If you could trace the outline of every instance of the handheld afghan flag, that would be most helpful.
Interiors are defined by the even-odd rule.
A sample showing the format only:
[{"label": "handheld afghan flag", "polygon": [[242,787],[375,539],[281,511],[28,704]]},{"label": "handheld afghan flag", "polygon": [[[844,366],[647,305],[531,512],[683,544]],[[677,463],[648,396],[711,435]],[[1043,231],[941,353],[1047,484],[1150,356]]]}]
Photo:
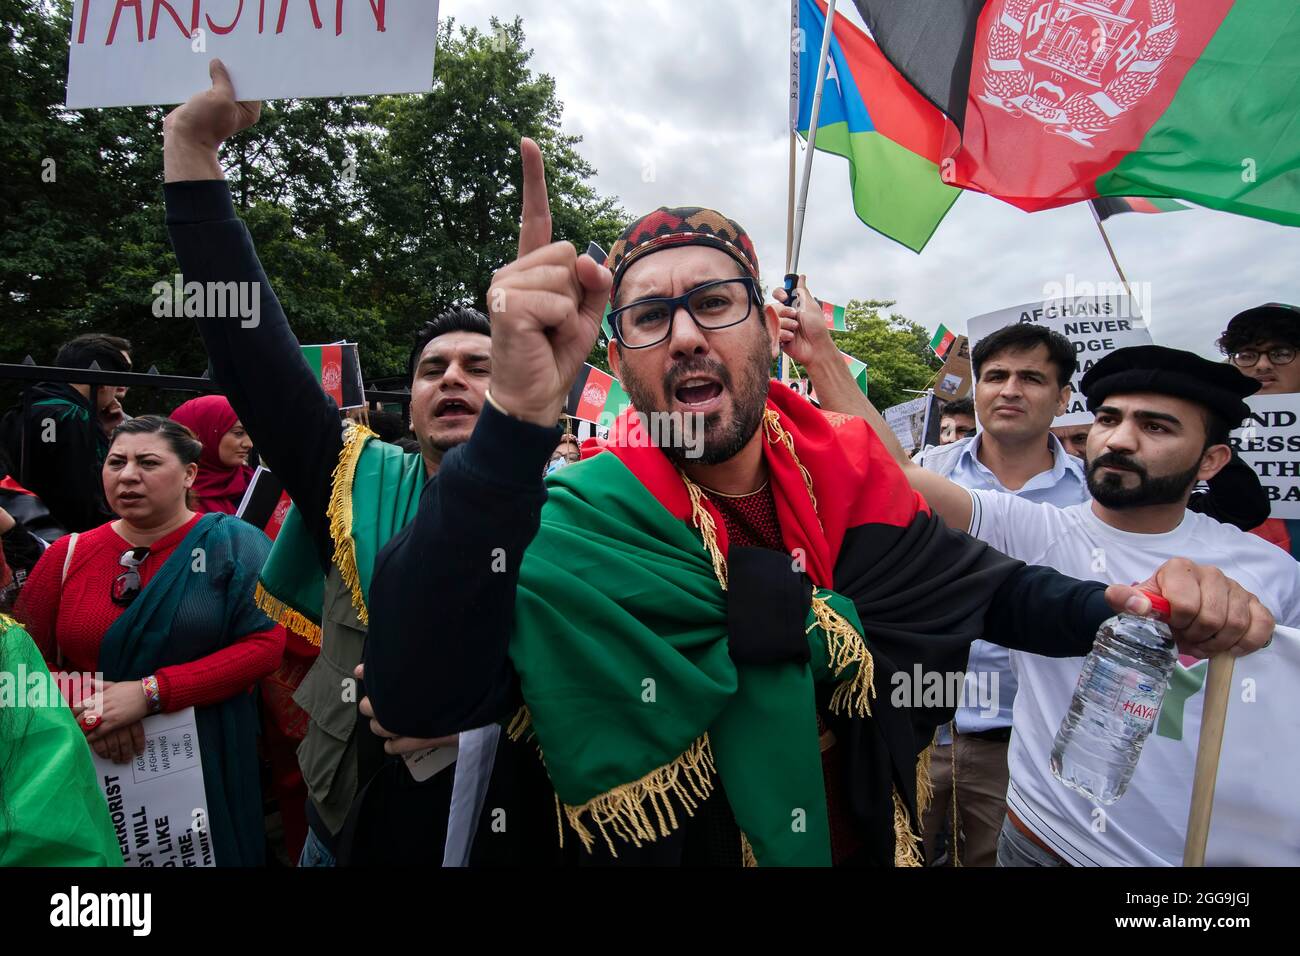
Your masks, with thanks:
[{"label": "handheld afghan flag", "polygon": [[957,337],[945,326],[941,324],[930,341],[929,346],[936,354],[940,359],[944,358]]},{"label": "handheld afghan flag", "polygon": [[356,344],[344,342],[326,345],[313,345],[301,346],[302,354],[328,396],[332,398],[340,409],[360,407],[365,404],[364,390],[358,352]]},{"label": "handheld afghan flag", "polygon": [[953,0],[938,15],[935,3],[855,0],[881,50],[921,94],[949,117],[952,124],[941,158],[952,161],[950,181],[1032,211],[1098,197],[1181,197],[1204,206],[1289,225],[1300,225],[1300,32],[1300,10],[1292,0]]},{"label": "handheld afghan flag", "polygon": [[565,409],[567,415],[608,428],[630,401],[617,379],[600,369],[585,363],[571,387]]},{"label": "handheld afghan flag", "polygon": [[[843,16],[835,17],[819,116],[816,147],[848,159],[855,212],[866,225],[917,252],[922,250],[960,192],[940,178],[940,157],[946,122],[941,112],[919,95],[890,64],[870,38]],[[792,68],[791,86],[792,124],[797,133],[808,136],[821,46],[826,24],[826,5],[820,0],[793,0],[799,49],[796,69]]]},{"label": "handheld afghan flag", "polygon": [[847,330],[845,314],[845,308],[828,302],[823,302],[821,305],[822,311],[826,319],[827,328],[842,331]]},{"label": "handheld afghan flag", "polygon": [[868,366],[863,362],[848,354],[841,351],[840,353],[849,369],[850,373],[854,378],[864,395],[868,395]]},{"label": "handheld afghan flag", "polygon": [[264,532],[273,542],[278,536],[292,502],[279,480],[264,466],[260,466],[255,472],[236,513],[237,517],[252,524]]},{"label": "handheld afghan flag", "polygon": [[1115,198],[1107,197],[1091,200],[1092,205],[1099,219],[1103,221],[1114,215],[1126,213],[1157,214],[1171,212],[1184,211],[1192,207],[1171,199],[1131,197]]}]

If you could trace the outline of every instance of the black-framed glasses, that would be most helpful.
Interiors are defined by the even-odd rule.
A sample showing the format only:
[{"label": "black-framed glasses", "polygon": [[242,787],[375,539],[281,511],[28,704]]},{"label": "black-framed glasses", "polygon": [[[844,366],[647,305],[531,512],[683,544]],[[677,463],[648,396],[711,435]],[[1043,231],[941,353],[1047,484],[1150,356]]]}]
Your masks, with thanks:
[{"label": "black-framed glasses", "polygon": [[676,297],[643,299],[609,312],[608,322],[621,348],[638,349],[658,345],[670,337],[675,316],[683,307],[700,329],[713,331],[740,324],[748,319],[756,303],[762,308],[757,285],[753,277],[738,277],[704,283]]},{"label": "black-framed glasses", "polygon": [[1295,359],[1298,351],[1294,348],[1285,346],[1277,346],[1262,352],[1255,349],[1248,349],[1239,351],[1232,354],[1231,359],[1234,365],[1243,368],[1253,367],[1257,364],[1261,354],[1267,355],[1269,362],[1276,367],[1291,364]]},{"label": "black-framed glasses", "polygon": [[141,580],[139,568],[149,555],[151,550],[147,547],[138,547],[124,552],[118,562],[125,570],[114,579],[111,586],[111,599],[115,605],[124,607],[130,605],[141,591]]}]

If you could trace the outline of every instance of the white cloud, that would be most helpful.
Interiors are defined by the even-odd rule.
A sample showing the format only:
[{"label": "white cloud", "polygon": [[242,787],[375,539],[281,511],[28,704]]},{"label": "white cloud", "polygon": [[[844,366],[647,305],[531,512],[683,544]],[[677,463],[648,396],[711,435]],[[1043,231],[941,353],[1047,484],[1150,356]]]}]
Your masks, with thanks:
[{"label": "white cloud", "polygon": [[[487,29],[489,17],[522,18],[535,70],[554,76],[567,130],[585,137],[579,151],[598,169],[594,185],[636,215],[661,205],[712,205],[744,225],[754,238],[768,285],[779,284],[784,267],[787,201],[789,4],[784,0],[564,0],[442,0],[441,15]],[[852,212],[846,162],[821,152],[814,163],[800,266],[817,296],[842,304],[853,298],[895,299],[896,310],[932,329],[941,322],[960,331],[969,317],[1041,297],[1047,282],[1115,282],[1115,272],[1086,204],[1029,215],[988,196],[964,193],[920,256],[867,229]],[[1130,281],[1150,283],[1154,340],[1218,358],[1212,343],[1234,312],[1267,301],[1300,302],[1300,229],[1200,209],[1158,216],[1127,215],[1111,219],[1106,227]],[[854,5],[844,0],[836,8],[861,25]]]}]

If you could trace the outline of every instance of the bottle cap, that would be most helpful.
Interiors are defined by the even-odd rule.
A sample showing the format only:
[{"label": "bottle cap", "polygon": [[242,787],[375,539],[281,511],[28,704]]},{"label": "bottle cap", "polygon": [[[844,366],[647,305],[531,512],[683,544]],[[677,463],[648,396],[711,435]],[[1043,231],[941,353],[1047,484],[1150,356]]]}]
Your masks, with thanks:
[{"label": "bottle cap", "polygon": [[1167,623],[1171,613],[1171,606],[1167,598],[1159,594],[1152,591],[1143,589],[1141,593],[1148,598],[1152,605],[1151,613],[1160,620]]}]

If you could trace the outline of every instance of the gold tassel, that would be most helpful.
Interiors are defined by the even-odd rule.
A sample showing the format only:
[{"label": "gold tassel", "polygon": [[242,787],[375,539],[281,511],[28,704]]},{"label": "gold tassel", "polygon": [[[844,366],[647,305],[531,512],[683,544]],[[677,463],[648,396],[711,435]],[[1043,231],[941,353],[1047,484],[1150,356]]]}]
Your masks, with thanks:
[{"label": "gold tassel", "polygon": [[895,845],[895,853],[894,866],[899,867],[919,867],[923,865],[923,859],[920,849],[920,841],[910,825],[909,814],[896,788],[893,793]]},{"label": "gold tassel", "polygon": [[642,841],[653,842],[660,836],[668,837],[679,826],[673,806],[674,798],[690,817],[698,805],[712,793],[715,769],[707,734],[704,734],[673,762],[654,770],[637,780],[614,788],[578,806],[564,805],[564,811],[568,821],[589,853],[596,838],[585,823],[593,823],[613,856],[618,856],[611,834],[640,848]]},{"label": "gold tassel", "polygon": [[918,757],[916,775],[917,805],[919,817],[924,818],[933,800],[934,788],[931,775],[932,742]]},{"label": "gold tassel", "polygon": [[258,608],[278,624],[284,626],[287,630],[304,638],[314,646],[319,647],[321,643],[321,628],[308,618],[273,596],[259,581],[255,589],[254,602]]},{"label": "gold tassel", "polygon": [[[779,442],[785,445],[804,480],[814,511],[818,512],[818,507],[810,474],[800,461],[795,451],[792,437],[781,424],[778,413],[774,409],[768,408],[764,414],[764,425],[769,442],[775,443]],[[818,513],[818,518],[820,525],[820,517]]]},{"label": "gold tassel", "polygon": [[857,664],[855,674],[839,683],[831,697],[830,710],[838,714],[847,712],[859,717],[872,715],[870,699],[877,695],[874,686],[874,661],[862,637],[846,619],[833,610],[825,598],[814,594],[812,605],[815,621],[807,630],[811,631],[815,627],[820,627],[826,638],[828,662],[833,677],[837,680],[850,665]]},{"label": "gold tassel", "polygon": [[749,868],[755,868],[759,866],[751,844],[742,830],[741,835],[742,862],[744,867]]},{"label": "gold tassel", "polygon": [[692,510],[691,521],[699,531],[703,540],[704,547],[711,557],[715,574],[723,591],[727,591],[728,583],[726,562],[718,546],[715,522],[703,504],[703,495],[701,489],[683,473],[679,472],[684,482],[690,498]]},{"label": "gold tassel", "polygon": [[332,475],[332,490],[327,512],[330,534],[335,546],[333,561],[339,571],[344,583],[351,591],[352,602],[360,623],[368,627],[368,614],[356,561],[356,549],[352,534],[353,503],[352,496],[356,467],[367,439],[375,436],[374,432],[360,424],[350,423],[345,426],[344,440],[338,463]]},{"label": "gold tassel", "polygon": [[513,741],[517,742],[523,739],[526,733],[530,730],[532,722],[531,713],[527,705],[522,705],[513,717],[506,730],[508,737]]}]

